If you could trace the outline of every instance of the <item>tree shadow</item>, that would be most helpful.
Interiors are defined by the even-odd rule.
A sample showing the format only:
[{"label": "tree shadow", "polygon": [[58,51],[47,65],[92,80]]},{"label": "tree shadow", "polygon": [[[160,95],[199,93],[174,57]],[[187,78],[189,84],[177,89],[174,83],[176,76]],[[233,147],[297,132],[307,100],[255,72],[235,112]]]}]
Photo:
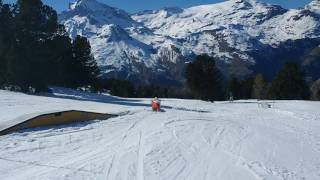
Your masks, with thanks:
[{"label": "tree shadow", "polygon": [[151,105],[147,103],[144,103],[143,100],[132,99],[116,97],[108,95],[87,92],[66,88],[61,88],[51,87],[50,89],[50,93],[42,93],[37,95],[42,96],[57,98],[74,100],[83,101],[93,102],[104,103],[120,105],[127,106],[135,106],[150,107]]}]

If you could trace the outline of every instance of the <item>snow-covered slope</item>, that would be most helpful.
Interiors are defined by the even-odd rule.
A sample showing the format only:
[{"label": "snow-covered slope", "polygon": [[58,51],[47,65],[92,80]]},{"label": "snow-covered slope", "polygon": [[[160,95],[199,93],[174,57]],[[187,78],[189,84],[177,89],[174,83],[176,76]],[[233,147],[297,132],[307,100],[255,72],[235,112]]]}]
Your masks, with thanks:
[{"label": "snow-covered slope", "polygon": [[[216,30],[229,38],[230,38],[230,45],[235,46],[236,44],[232,44],[234,37],[229,37],[232,34],[236,34],[241,37],[249,36],[257,39],[265,44],[276,44],[289,39],[299,39],[309,37],[319,36],[319,17],[315,14],[309,11],[309,9],[319,9],[318,1],[314,1],[304,9],[294,10],[296,9],[288,10],[284,9],[279,6],[271,5],[251,0],[230,0],[228,1],[216,4],[198,6],[182,10],[172,14],[165,9],[157,11],[148,11],[134,15],[133,18],[139,22],[143,22],[148,27],[155,30],[156,34],[171,35],[169,36],[184,38],[193,34],[209,30]],[[237,44],[247,44],[248,39],[242,37],[242,43],[240,40]]]},{"label": "snow-covered slope", "polygon": [[319,39],[320,35],[320,24],[319,1],[315,0],[304,8],[287,10],[279,6],[262,3],[254,0],[230,0],[221,3],[197,6],[185,9],[177,8],[165,8],[160,10],[144,11],[131,16],[121,10],[110,7],[93,0],[79,0],[72,5],[70,9],[60,15],[60,20],[64,25],[73,38],[77,33],[88,37],[92,45],[95,57],[106,76],[111,75],[134,79],[145,79],[151,76],[155,77],[168,75],[167,79],[173,78],[170,68],[175,65],[182,70],[184,66],[183,62],[190,60],[196,55],[205,53],[215,57],[218,61],[218,65],[223,69],[225,74],[232,74],[242,76],[252,72],[252,67],[264,58],[253,56],[251,52],[258,52],[262,54],[266,52],[272,52],[272,48],[277,48],[288,41]]},{"label": "snow-covered slope", "polygon": [[162,99],[164,112],[156,113],[150,110],[150,101],[146,99],[126,99],[101,95],[90,94],[62,89],[54,93],[62,98],[34,96],[4,91],[0,91],[0,120],[5,119],[9,120],[25,114],[69,108],[121,114],[120,116],[109,120],[29,130],[23,132],[0,136],[0,179],[4,180],[45,179],[111,179],[136,179],[140,180],[145,179],[151,180],[164,179],[188,179],[193,180],[197,179],[240,180],[315,180],[320,179],[320,125],[319,102],[295,101],[276,101],[273,108],[267,109],[259,108],[256,101],[238,101],[233,103],[223,102],[210,103],[194,100]]},{"label": "snow-covered slope", "polygon": [[318,0],[314,0],[306,6],[306,8],[316,13],[320,14],[320,1]]}]

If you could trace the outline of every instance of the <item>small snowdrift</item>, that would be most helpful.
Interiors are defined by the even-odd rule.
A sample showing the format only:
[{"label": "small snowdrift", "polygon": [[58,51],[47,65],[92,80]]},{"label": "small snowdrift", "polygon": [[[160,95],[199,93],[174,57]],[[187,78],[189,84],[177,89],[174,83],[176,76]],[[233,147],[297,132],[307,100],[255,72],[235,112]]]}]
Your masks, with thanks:
[{"label": "small snowdrift", "polygon": [[121,114],[121,116],[105,121],[98,121],[94,123],[79,124],[72,126],[41,129],[8,135],[0,137],[0,179],[140,179],[172,179],[176,180],[185,179],[254,180],[315,180],[320,179],[320,119],[320,102],[292,101],[276,101],[273,108],[268,109],[258,108],[257,101],[243,101],[235,103],[220,102],[216,104],[193,100],[164,99],[162,102],[165,107],[165,113],[153,113],[147,105],[151,102],[147,99],[125,99],[107,96],[73,92],[54,93],[56,96],[65,97],[69,94],[68,99],[48,97],[32,96],[4,91],[0,91],[0,119],[9,120],[19,115],[40,110],[47,110],[75,107],[86,110],[108,110],[112,112]]}]

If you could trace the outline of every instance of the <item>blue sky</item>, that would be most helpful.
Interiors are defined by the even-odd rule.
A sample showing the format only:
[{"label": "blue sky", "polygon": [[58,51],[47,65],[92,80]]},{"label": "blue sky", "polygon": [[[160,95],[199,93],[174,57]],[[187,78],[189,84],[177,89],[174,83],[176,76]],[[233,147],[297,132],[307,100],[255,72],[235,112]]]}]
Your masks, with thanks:
[{"label": "blue sky", "polygon": [[[103,2],[111,6],[120,8],[125,10],[131,13],[149,9],[159,9],[163,7],[168,7],[175,6],[184,8],[197,5],[214,3],[224,1],[222,0],[99,0],[97,1]],[[273,4],[278,4],[286,8],[293,8],[302,7],[312,1],[310,0],[259,0],[262,1],[267,2]],[[59,12],[68,8],[68,6],[69,2],[73,2],[75,0],[43,0],[45,3],[55,8]],[[2,0],[5,2],[15,2],[15,0]]]}]

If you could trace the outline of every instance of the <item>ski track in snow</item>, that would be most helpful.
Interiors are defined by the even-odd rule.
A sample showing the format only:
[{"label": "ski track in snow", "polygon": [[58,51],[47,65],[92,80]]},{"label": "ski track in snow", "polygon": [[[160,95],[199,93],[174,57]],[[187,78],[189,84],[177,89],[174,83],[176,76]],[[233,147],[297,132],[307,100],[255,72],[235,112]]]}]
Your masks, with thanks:
[{"label": "ski track in snow", "polygon": [[[165,112],[157,113],[150,110],[144,106],[134,106],[92,102],[88,104],[75,100],[68,100],[18,94],[0,91],[0,106],[4,111],[0,111],[0,117],[13,118],[14,114],[7,114],[15,103],[19,103],[16,115],[23,114],[29,109],[31,111],[38,106],[49,111],[56,103],[66,107],[70,106],[82,108],[87,107],[91,109],[106,109],[121,115],[109,120],[55,127],[41,128],[0,136],[0,179],[82,179],[135,180],[157,179],[174,180],[191,180],[195,179],[208,180],[216,179],[227,180],[320,180],[320,125],[319,102],[295,101],[276,101],[274,107],[270,109],[259,108],[256,101],[241,101],[233,103],[222,102],[210,103],[193,100],[164,99]],[[135,100],[129,99],[138,103],[150,104],[148,99]],[[23,102],[29,102],[24,107]]]}]

